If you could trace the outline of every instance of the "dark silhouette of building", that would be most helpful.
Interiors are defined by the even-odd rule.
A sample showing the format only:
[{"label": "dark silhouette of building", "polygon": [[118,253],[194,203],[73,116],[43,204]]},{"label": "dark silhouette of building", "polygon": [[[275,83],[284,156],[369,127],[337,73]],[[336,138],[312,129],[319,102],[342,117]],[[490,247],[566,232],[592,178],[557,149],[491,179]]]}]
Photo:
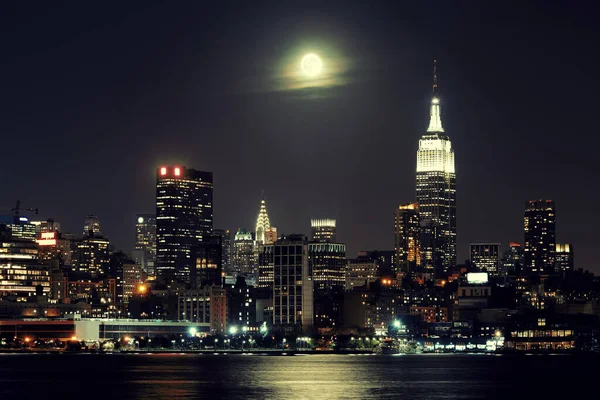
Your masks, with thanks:
[{"label": "dark silhouette of building", "polygon": [[418,204],[413,203],[411,204],[404,204],[397,207],[395,214],[395,236],[396,268],[397,272],[409,273],[420,265],[420,230]]}]

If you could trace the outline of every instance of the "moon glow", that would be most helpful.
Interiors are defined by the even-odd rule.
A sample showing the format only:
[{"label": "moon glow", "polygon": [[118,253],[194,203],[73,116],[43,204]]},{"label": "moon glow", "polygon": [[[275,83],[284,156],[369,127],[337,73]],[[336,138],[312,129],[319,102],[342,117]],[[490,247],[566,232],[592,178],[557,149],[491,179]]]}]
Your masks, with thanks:
[{"label": "moon glow", "polygon": [[321,60],[318,55],[314,54],[315,53],[306,54],[302,59],[301,64],[301,69],[304,74],[310,78],[313,78],[317,76],[321,73],[323,65]]}]

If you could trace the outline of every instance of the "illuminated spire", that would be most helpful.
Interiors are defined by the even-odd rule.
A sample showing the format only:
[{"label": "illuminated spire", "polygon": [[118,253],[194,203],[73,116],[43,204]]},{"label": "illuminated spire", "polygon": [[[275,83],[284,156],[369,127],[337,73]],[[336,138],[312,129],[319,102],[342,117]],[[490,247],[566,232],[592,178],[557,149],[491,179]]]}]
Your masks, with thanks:
[{"label": "illuminated spire", "polygon": [[265,243],[265,233],[271,225],[269,219],[266,208],[266,204],[264,198],[264,191],[263,193],[263,197],[261,201],[260,211],[259,212],[256,225],[256,241],[261,243]]},{"label": "illuminated spire", "polygon": [[430,112],[430,122],[428,127],[427,132],[441,133],[445,131],[442,126],[440,105],[439,103],[439,99],[437,96],[437,89],[438,85],[437,80],[437,61],[435,58],[433,61],[433,96],[431,101]]}]

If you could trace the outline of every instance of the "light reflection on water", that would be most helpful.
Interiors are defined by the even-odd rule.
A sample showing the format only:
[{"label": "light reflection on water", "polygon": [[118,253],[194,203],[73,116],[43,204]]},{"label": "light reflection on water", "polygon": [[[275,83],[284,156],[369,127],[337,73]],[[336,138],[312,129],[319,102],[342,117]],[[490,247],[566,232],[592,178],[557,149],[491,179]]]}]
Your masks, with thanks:
[{"label": "light reflection on water", "polygon": [[[115,355],[22,355],[3,356],[0,365],[0,399],[29,398],[178,399],[219,398],[236,399],[470,399],[481,398],[514,398],[516,389],[520,384],[519,395],[525,395],[529,389],[538,398],[545,388],[530,384],[538,379],[551,382],[554,373],[560,381],[569,382],[569,374],[576,374],[579,383],[583,380],[577,357],[489,357],[450,355],[440,356],[355,356],[333,355],[280,356],[214,355]],[[557,393],[549,390],[549,396]]]}]

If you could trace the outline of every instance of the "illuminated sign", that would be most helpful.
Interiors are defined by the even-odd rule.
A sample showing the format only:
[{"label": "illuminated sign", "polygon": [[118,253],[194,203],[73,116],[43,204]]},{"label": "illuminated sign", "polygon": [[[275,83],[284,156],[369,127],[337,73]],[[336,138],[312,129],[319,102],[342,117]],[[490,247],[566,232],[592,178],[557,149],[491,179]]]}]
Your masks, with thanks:
[{"label": "illuminated sign", "polygon": [[167,173],[167,168],[165,167],[161,167],[160,170],[160,174],[161,176],[165,176]]},{"label": "illuminated sign", "polygon": [[37,241],[38,245],[41,246],[56,246],[57,242],[56,237],[56,232],[52,231],[54,232],[45,232],[41,233],[41,237]]},{"label": "illuminated sign", "polygon": [[20,216],[19,221],[24,222],[28,222],[28,219],[25,217],[21,217]]},{"label": "illuminated sign", "polygon": [[474,273],[467,273],[467,282],[470,284],[483,284],[488,283],[488,273],[486,272],[478,272]]},{"label": "illuminated sign", "polygon": [[144,218],[142,217],[138,217],[138,218],[137,222],[140,223],[140,224],[144,222]]},{"label": "illuminated sign", "polygon": [[176,176],[180,176],[181,174],[181,169],[179,167],[175,167],[174,170],[174,175]]}]

